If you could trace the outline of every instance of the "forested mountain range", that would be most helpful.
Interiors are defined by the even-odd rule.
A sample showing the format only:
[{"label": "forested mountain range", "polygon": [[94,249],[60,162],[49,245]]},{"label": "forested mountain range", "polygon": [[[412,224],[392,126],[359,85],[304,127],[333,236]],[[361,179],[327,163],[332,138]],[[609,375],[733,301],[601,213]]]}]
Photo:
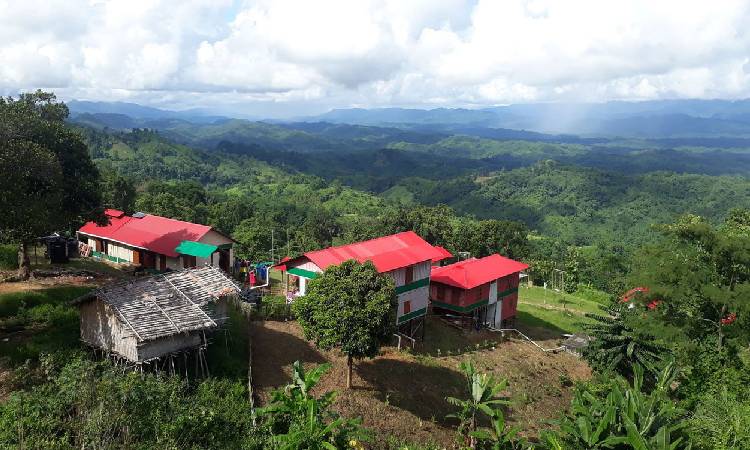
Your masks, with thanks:
[{"label": "forested mountain range", "polygon": [[[614,242],[633,247],[648,238],[650,225],[673,220],[678,214],[695,213],[718,222],[731,207],[750,207],[750,151],[743,147],[744,140],[737,138],[726,148],[710,146],[721,138],[688,139],[657,139],[584,138],[568,135],[550,135],[475,127],[473,134],[453,133],[450,127],[390,127],[322,122],[271,123],[222,118],[210,123],[197,123],[175,118],[115,116],[104,113],[75,114],[73,120],[88,136],[93,155],[101,166],[129,176],[142,183],[148,180],[192,180],[223,192],[263,192],[262,186],[296,186],[312,198],[319,196],[314,188],[336,183],[358,202],[374,205],[449,205],[459,214],[481,218],[521,221],[532,231],[569,245],[588,246]],[[148,125],[152,130],[132,129],[127,125]],[[336,214],[351,214],[347,208],[336,208]],[[416,113],[404,113],[404,117],[415,121]]]}]

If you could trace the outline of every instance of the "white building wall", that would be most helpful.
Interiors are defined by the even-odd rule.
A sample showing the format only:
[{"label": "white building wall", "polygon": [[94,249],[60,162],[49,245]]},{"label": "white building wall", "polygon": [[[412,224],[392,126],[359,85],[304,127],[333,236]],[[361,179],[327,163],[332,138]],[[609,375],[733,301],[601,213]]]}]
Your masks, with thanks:
[{"label": "white building wall", "polygon": [[[229,244],[233,244],[232,240],[213,230],[208,231],[198,242],[217,246]],[[202,266],[206,264],[210,264],[215,266],[219,266],[219,257],[218,253],[214,253],[211,258],[197,258],[196,261],[197,266]],[[234,262],[234,252],[232,247],[229,251],[229,266],[233,268]]]},{"label": "white building wall", "polygon": [[410,301],[410,312],[412,312],[427,308],[429,300],[429,286],[425,286],[409,291],[408,291],[398,295],[398,310],[397,317],[400,317],[405,314],[404,309],[404,305],[406,301]]},{"label": "white building wall", "polygon": [[293,267],[308,271],[319,273],[323,272],[318,266],[311,261],[309,260],[305,260],[299,264],[294,265]]},{"label": "white building wall", "polygon": [[133,259],[133,251],[129,248],[115,242],[107,242],[107,254],[110,256],[119,258],[123,259],[129,263],[132,263]]}]

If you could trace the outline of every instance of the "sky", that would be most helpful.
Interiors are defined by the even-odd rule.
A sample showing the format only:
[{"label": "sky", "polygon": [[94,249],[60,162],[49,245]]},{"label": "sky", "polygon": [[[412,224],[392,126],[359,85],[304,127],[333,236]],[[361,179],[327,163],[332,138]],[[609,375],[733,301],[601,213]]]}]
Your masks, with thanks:
[{"label": "sky", "polygon": [[56,92],[64,100],[124,101],[171,109],[199,108],[216,112],[272,117],[291,117],[350,107],[479,107],[516,103],[703,98],[750,98],[750,0],[471,0],[261,0],[255,1],[203,0],[146,1],[142,0],[0,0],[0,94],[9,95],[39,88]]}]

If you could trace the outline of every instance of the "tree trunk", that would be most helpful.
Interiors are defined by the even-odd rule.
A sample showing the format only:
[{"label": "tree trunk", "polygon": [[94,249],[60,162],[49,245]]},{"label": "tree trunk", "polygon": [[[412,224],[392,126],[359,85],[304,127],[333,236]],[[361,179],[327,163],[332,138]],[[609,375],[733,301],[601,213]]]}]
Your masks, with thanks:
[{"label": "tree trunk", "polygon": [[[474,414],[471,419],[470,424],[470,433],[476,431],[476,415]],[[469,439],[469,445],[471,449],[476,449],[476,438],[470,434]]]},{"label": "tree trunk", "polygon": [[29,279],[30,275],[30,261],[28,253],[28,245],[25,241],[19,245],[18,254],[18,264],[19,262],[18,276],[21,280],[25,281]]},{"label": "tree trunk", "polygon": [[352,383],[353,361],[352,357],[351,355],[347,355],[347,380],[346,387],[347,389],[351,389]]}]

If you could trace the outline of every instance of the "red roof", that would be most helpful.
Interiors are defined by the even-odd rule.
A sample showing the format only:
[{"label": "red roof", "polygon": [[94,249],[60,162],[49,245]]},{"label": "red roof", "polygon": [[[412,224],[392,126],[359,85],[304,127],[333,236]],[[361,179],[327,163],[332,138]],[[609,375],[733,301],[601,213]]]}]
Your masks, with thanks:
[{"label": "red roof", "polygon": [[337,265],[345,261],[353,259],[359,262],[372,261],[378,271],[382,273],[426,261],[439,260],[445,258],[446,250],[441,251],[424,240],[412,231],[409,231],[361,242],[305,253],[306,257],[323,270],[332,265]]},{"label": "red roof", "polygon": [[465,289],[470,289],[514,273],[519,272],[529,267],[528,265],[502,256],[497,254],[495,254],[479,259],[474,258],[441,267],[433,267],[431,274],[431,281],[437,282]]},{"label": "red roof", "polygon": [[121,211],[113,210],[106,210],[105,214],[109,217],[109,225],[100,226],[93,222],[87,222],[78,232],[115,241],[135,247],[142,248],[172,257],[178,256],[174,249],[184,240],[193,241],[199,241],[212,227],[147,214],[140,218],[126,216]]},{"label": "red roof", "polygon": [[432,259],[432,262],[437,262],[444,259],[449,258],[453,256],[448,250],[441,246],[435,246],[435,248],[440,254],[439,256]]}]

